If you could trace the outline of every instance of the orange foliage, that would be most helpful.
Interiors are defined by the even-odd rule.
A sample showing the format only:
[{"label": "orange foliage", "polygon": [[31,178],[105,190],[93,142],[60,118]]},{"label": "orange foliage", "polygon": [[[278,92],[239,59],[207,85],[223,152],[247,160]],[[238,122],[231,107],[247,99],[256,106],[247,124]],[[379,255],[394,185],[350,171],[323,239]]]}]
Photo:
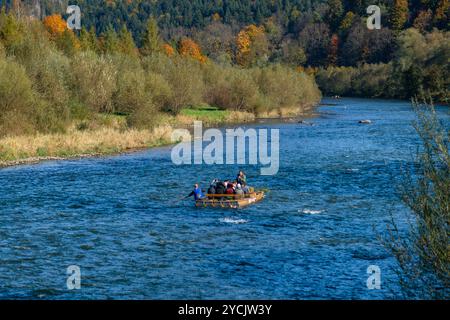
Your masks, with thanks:
[{"label": "orange foliage", "polygon": [[339,38],[337,34],[333,34],[331,38],[330,46],[329,48],[328,63],[331,65],[336,65],[338,57]]},{"label": "orange foliage", "polygon": [[61,35],[67,28],[67,22],[62,19],[61,15],[57,14],[56,14],[49,16],[45,17],[43,22],[44,24],[52,35]]},{"label": "orange foliage", "polygon": [[202,63],[206,62],[207,58],[202,54],[200,46],[191,39],[187,38],[182,40],[181,39],[179,50],[180,55],[186,57],[190,57],[201,62]]},{"label": "orange foliage", "polygon": [[251,53],[252,45],[259,37],[265,37],[265,30],[263,26],[258,27],[254,25],[249,25],[239,32],[236,42],[238,51],[237,52],[237,62],[242,65],[247,64],[249,57]]},{"label": "orange foliage", "polygon": [[162,46],[164,51],[166,55],[170,57],[174,55],[175,51],[173,47],[172,46],[168,44],[165,44]]}]

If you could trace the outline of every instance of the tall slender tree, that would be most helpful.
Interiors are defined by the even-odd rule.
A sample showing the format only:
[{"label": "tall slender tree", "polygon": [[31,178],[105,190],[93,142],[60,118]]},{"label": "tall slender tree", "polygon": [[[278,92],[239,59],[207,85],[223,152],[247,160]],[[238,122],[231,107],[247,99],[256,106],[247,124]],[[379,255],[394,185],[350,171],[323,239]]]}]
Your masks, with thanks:
[{"label": "tall slender tree", "polygon": [[147,24],[147,28],[142,41],[141,53],[146,56],[161,51],[161,40],[160,38],[158,25],[156,19],[152,16],[148,19]]}]

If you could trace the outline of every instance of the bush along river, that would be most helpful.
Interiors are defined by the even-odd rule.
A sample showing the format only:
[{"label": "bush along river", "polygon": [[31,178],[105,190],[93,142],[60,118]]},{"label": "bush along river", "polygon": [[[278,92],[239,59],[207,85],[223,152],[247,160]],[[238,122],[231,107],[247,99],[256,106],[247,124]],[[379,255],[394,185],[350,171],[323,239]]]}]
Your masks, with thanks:
[{"label": "bush along river", "polygon": [[[280,168],[276,176],[261,176],[259,166],[215,165],[174,165],[171,159],[171,146],[117,156],[48,162],[0,169],[0,298],[65,299],[384,299],[401,297],[394,270],[395,260],[385,251],[378,238],[385,230],[391,214],[401,219],[407,211],[396,194],[396,185],[400,183],[402,167],[413,161],[419,140],[411,124],[415,117],[409,102],[383,100],[345,99],[338,100],[324,99],[317,116],[302,123],[276,123],[251,125],[244,128],[276,128],[280,130]],[[193,183],[199,182],[205,190],[213,178],[234,178],[239,169],[246,170],[250,185],[269,190],[266,199],[258,204],[242,210],[195,208],[192,200],[177,201],[191,191]],[[377,265],[381,272],[381,289],[369,290],[367,267]],[[68,290],[68,266],[79,266],[81,273],[80,289]],[[441,115],[448,121],[448,113],[438,108]],[[372,123],[362,124],[358,121],[368,119]]]}]

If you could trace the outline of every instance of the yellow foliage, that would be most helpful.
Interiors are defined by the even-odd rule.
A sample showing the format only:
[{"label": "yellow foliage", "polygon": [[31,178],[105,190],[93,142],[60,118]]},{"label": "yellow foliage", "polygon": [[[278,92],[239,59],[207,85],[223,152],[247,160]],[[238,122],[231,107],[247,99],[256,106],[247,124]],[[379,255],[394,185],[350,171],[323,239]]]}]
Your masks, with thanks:
[{"label": "yellow foliage", "polygon": [[56,14],[49,16],[45,17],[43,22],[46,27],[51,34],[54,35],[60,35],[64,33],[67,28],[67,22],[62,19],[61,15],[57,14]]},{"label": "yellow foliage", "polygon": [[173,56],[175,52],[174,48],[170,45],[169,44],[165,44],[162,46],[164,51],[167,56],[171,57]]},{"label": "yellow foliage", "polygon": [[207,58],[202,54],[200,46],[191,39],[187,38],[182,40],[181,39],[179,50],[180,55],[186,57],[190,57],[202,63],[206,62]]},{"label": "yellow foliage", "polygon": [[263,26],[258,27],[252,24],[252,25],[247,26],[239,32],[236,40],[237,48],[238,49],[236,58],[238,63],[241,65],[247,65],[249,61],[248,61],[251,55],[252,49],[252,45],[260,38],[265,37],[265,30]]}]

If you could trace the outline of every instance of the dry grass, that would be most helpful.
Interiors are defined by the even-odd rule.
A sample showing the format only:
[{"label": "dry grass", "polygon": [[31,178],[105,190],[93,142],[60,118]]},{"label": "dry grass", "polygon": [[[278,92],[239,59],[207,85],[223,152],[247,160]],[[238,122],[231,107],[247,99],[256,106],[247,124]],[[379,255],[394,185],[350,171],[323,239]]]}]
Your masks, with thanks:
[{"label": "dry grass", "polygon": [[147,148],[171,143],[171,136],[174,127],[185,127],[192,126],[194,120],[204,121],[204,126],[209,126],[227,123],[236,123],[253,121],[255,117],[252,113],[238,112],[227,112],[225,116],[219,120],[206,116],[196,116],[182,115],[161,117],[159,122],[161,125],[152,130],[125,129],[124,122],[111,117],[99,123],[89,123],[86,130],[78,130],[79,123],[72,126],[66,133],[52,134],[42,134],[0,138],[0,167],[49,159],[61,159],[73,157],[79,157],[118,153],[134,149]]},{"label": "dry grass", "polygon": [[[255,115],[247,112],[223,111],[216,114],[208,113],[180,114],[176,116],[160,115],[159,126],[152,130],[127,129],[123,118],[110,116],[102,116],[91,123],[87,123],[84,129],[80,129],[80,123],[74,123],[66,133],[52,134],[43,134],[7,137],[0,138],[0,167],[25,163],[36,162],[48,159],[59,159],[120,153],[129,150],[138,149],[170,144],[173,128],[182,127],[191,127],[194,121],[203,121],[204,128],[216,125],[251,122],[255,120]],[[298,113],[298,108],[294,111]]]},{"label": "dry grass", "polygon": [[304,105],[300,107],[286,107],[277,109],[273,109],[267,112],[264,112],[258,113],[258,117],[263,118],[280,118],[295,117],[303,115],[308,113],[312,110],[313,106],[314,105]]},{"label": "dry grass", "polygon": [[137,130],[131,129],[123,131],[112,128],[103,127],[97,130],[92,130],[78,131],[72,128],[67,134],[55,134],[28,136],[19,136],[0,139],[0,164],[8,165],[8,162],[24,159],[29,159],[32,161],[49,158],[62,158],[78,156],[105,154],[116,153],[132,149],[144,148],[166,144],[170,143],[170,140],[173,129],[169,126],[162,126],[151,130]]}]

